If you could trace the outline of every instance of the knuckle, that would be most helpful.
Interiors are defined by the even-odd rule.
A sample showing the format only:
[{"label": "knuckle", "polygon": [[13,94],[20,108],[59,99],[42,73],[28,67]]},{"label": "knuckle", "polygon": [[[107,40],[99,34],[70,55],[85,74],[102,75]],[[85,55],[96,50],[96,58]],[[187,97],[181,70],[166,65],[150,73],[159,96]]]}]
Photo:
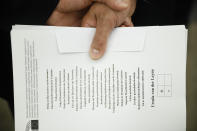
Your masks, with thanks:
[{"label": "knuckle", "polygon": [[98,38],[96,45],[96,47],[100,49],[104,47],[105,43],[104,44],[104,40],[101,39],[103,38],[99,39]]}]

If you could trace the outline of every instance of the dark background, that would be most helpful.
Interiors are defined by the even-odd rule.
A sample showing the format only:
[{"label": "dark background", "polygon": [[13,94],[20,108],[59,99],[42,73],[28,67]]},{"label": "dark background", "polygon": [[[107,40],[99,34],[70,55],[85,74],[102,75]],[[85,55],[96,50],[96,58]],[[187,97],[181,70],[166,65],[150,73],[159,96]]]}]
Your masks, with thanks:
[{"label": "dark background", "polygon": [[[13,114],[14,109],[13,90],[12,64],[11,52],[10,35],[11,24],[31,24],[42,25],[47,16],[43,17],[42,14],[46,14],[42,8],[50,8],[50,6],[39,6],[34,9],[32,5],[38,5],[40,4],[42,0],[38,1],[39,0],[34,0],[34,2],[31,0],[25,0],[26,2],[22,0],[17,0],[14,2],[9,2],[3,1],[0,6],[1,10],[0,24],[0,34],[1,38],[0,43],[1,43],[0,50],[1,48],[0,55],[1,60],[0,65],[0,93],[0,97],[2,97],[8,101],[10,105]],[[192,7],[192,0],[138,0],[136,11],[132,19],[135,26],[140,26],[163,25],[178,25],[183,24],[187,26],[191,7]],[[52,0],[47,0],[50,1]]]}]

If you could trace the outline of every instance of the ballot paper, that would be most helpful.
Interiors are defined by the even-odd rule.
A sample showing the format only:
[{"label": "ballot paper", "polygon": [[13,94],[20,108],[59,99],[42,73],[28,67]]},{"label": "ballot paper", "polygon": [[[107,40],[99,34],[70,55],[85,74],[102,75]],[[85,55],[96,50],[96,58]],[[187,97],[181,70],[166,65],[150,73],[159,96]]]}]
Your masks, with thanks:
[{"label": "ballot paper", "polygon": [[12,29],[11,34],[13,65],[14,91],[15,115],[15,131],[186,131],[186,62],[187,40],[187,30],[183,25],[175,26],[130,27],[125,27],[115,28],[109,38],[106,53],[100,60],[92,60],[89,56],[88,52],[95,32],[95,28],[69,27],[40,26],[14,25]]}]

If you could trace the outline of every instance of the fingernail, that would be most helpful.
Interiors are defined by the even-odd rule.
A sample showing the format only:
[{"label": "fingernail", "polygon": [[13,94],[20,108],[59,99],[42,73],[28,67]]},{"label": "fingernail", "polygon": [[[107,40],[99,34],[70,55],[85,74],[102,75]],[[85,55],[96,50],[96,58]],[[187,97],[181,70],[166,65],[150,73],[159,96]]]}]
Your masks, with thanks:
[{"label": "fingernail", "polygon": [[99,50],[95,49],[93,49],[93,53],[97,55],[98,53],[99,55]]},{"label": "fingernail", "polygon": [[100,58],[100,51],[98,49],[92,48],[90,52],[90,55],[92,59],[96,59]]},{"label": "fingernail", "polygon": [[122,0],[116,0],[116,1],[117,6],[120,6],[124,8],[128,7],[128,4],[126,3]]}]

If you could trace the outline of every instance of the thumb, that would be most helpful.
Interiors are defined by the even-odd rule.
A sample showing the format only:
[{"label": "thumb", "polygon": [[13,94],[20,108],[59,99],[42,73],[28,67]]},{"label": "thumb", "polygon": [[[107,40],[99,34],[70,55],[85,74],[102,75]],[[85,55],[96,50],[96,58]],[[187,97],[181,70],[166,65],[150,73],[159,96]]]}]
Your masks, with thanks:
[{"label": "thumb", "polygon": [[92,1],[104,3],[105,4],[110,7],[110,8],[115,10],[120,11],[125,9],[129,6],[127,2],[126,4],[126,1],[122,0],[94,0]]},{"label": "thumb", "polygon": [[90,56],[91,58],[96,60],[97,59],[101,58],[104,54],[106,49],[108,37],[110,36],[110,34],[115,26],[115,22],[113,22],[113,20],[108,18],[104,19],[100,18],[97,18],[96,31],[93,41],[90,48]]}]

